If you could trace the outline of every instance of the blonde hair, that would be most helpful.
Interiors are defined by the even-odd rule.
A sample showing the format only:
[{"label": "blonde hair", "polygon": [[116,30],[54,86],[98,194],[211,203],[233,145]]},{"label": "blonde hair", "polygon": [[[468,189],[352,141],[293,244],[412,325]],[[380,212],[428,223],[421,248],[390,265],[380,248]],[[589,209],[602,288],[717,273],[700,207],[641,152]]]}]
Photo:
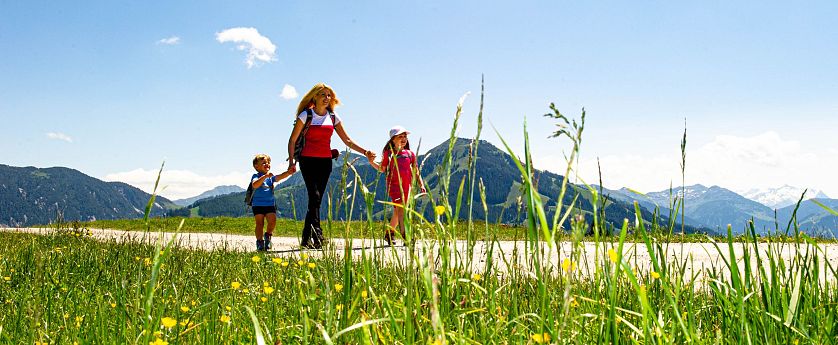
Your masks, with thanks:
[{"label": "blonde hair", "polygon": [[254,169],[258,162],[264,161],[270,161],[271,159],[272,158],[268,155],[266,154],[257,154],[253,159],[252,164],[254,167]]},{"label": "blonde hair", "polygon": [[318,83],[311,88],[302,98],[298,106],[295,116],[301,113],[306,109],[310,108],[314,106],[314,98],[318,93],[324,89],[329,90],[332,94],[331,102],[327,107],[328,111],[333,112],[335,107],[341,103],[333,89],[328,85],[324,83]]}]

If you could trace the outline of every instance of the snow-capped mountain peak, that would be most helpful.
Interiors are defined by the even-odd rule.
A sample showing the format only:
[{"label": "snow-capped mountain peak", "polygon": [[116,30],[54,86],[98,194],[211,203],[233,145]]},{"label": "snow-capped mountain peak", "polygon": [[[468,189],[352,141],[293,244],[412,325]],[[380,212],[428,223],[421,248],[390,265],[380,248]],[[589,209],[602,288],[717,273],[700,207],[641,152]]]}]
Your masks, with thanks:
[{"label": "snow-capped mountain peak", "polygon": [[[798,201],[805,188],[783,185],[782,187],[774,188],[756,188],[738,192],[743,196],[775,209],[793,205]],[[814,198],[829,198],[821,190],[810,188],[806,192],[804,200]]]}]

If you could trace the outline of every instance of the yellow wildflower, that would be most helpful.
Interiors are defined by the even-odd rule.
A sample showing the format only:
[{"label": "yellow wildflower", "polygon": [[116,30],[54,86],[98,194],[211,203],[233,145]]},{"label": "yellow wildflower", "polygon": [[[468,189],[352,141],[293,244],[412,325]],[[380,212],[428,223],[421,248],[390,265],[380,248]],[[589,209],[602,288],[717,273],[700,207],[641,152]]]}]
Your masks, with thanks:
[{"label": "yellow wildflower", "polygon": [[568,258],[565,258],[562,263],[562,268],[566,273],[570,273],[570,272],[575,270],[577,264]]},{"label": "yellow wildflower", "polygon": [[335,291],[337,292],[341,292],[343,288],[343,285],[339,284],[335,284],[334,287]]},{"label": "yellow wildflower", "polygon": [[226,315],[222,315],[220,318],[220,321],[225,323],[229,323],[231,320],[230,316]]},{"label": "yellow wildflower", "polygon": [[149,345],[168,345],[168,342],[159,338],[155,338],[157,339],[153,342],[149,342]]},{"label": "yellow wildflower", "polygon": [[309,256],[307,255],[309,254],[303,253],[301,255],[301,259],[303,260],[307,260]]},{"label": "yellow wildflower", "polygon": [[340,312],[343,308],[343,304],[340,304],[336,305],[336,311]]},{"label": "yellow wildflower", "polygon": [[11,279],[11,277],[9,276],[4,276],[4,278],[2,278],[6,281],[10,281]]},{"label": "yellow wildflower", "polygon": [[368,292],[365,290],[361,292],[361,297],[365,299],[368,297]]},{"label": "yellow wildflower", "polygon": [[246,288],[241,291],[244,293],[249,293],[250,292],[249,289]]},{"label": "yellow wildflower", "polygon": [[187,306],[181,306],[180,310],[185,313],[190,311],[190,308]]},{"label": "yellow wildflower", "polygon": [[228,305],[229,306],[225,306],[225,308],[227,311],[231,311],[231,307]]},{"label": "yellow wildflower", "polygon": [[232,288],[237,290],[241,287],[241,283],[237,281],[233,281],[231,284],[231,286]]},{"label": "yellow wildflower", "polygon": [[145,267],[146,266],[151,266],[152,264],[152,259],[147,257],[143,259]]},{"label": "yellow wildflower", "polygon": [[316,266],[316,264],[312,262],[310,262],[309,264],[308,262],[308,266],[310,269],[314,269]]},{"label": "yellow wildflower", "polygon": [[441,205],[437,205],[439,206],[436,206],[434,210],[435,210],[436,215],[442,215],[444,214],[446,209],[445,206]]},{"label": "yellow wildflower", "polygon": [[476,273],[471,276],[472,281],[473,281],[477,282],[481,280],[482,280],[482,276],[479,274]]},{"label": "yellow wildflower", "polygon": [[288,261],[284,261],[281,263],[282,267],[287,267],[289,263]]},{"label": "yellow wildflower", "polygon": [[299,267],[300,266],[301,267],[305,265],[305,261],[301,260],[300,259],[297,263]]},{"label": "yellow wildflower", "polygon": [[658,272],[652,271],[651,273],[651,277],[654,279],[658,279],[660,278],[660,274]]},{"label": "yellow wildflower", "polygon": [[257,263],[261,261],[261,258],[258,256],[253,256],[251,259],[252,262]]},{"label": "yellow wildflower", "polygon": [[282,259],[280,258],[272,258],[271,261],[276,264],[280,264],[282,263]]},{"label": "yellow wildflower", "polygon": [[116,307],[116,303],[112,303],[109,305],[113,308],[115,308]]},{"label": "yellow wildflower", "polygon": [[170,329],[176,325],[177,325],[177,320],[173,318],[169,317],[165,317],[161,319],[161,322],[163,326]]},{"label": "yellow wildflower", "polygon": [[263,302],[267,302],[269,300],[265,297],[262,297],[259,299]]},{"label": "yellow wildflower", "polygon": [[533,334],[532,336],[532,340],[536,343],[540,344],[545,343],[549,343],[551,339],[549,333],[544,332],[546,333],[540,334]]},{"label": "yellow wildflower", "polygon": [[610,262],[616,263],[618,258],[617,255],[617,254],[613,249],[609,249],[607,253],[608,253],[609,259],[612,261]]},{"label": "yellow wildflower", "polygon": [[268,295],[272,294],[274,292],[274,288],[273,288],[269,286],[264,286],[263,289],[264,293]]}]

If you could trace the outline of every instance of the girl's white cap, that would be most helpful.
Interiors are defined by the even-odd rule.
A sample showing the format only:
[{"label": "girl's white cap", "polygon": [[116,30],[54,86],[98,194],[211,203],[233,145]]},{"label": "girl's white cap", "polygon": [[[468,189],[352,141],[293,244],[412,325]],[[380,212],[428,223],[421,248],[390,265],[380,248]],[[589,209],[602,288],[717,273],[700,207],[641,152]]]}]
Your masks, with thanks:
[{"label": "girl's white cap", "polygon": [[389,131],[389,135],[391,139],[395,136],[403,133],[410,134],[410,132],[403,127],[399,125],[392,127]]}]

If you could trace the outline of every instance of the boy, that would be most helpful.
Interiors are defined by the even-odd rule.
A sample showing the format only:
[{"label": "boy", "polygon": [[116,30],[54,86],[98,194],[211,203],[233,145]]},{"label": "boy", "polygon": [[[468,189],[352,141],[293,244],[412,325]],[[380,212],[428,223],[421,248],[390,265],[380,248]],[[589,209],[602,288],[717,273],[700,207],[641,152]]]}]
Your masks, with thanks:
[{"label": "boy", "polygon": [[[258,172],[251,177],[251,185],[253,192],[251,201],[252,209],[255,219],[255,231],[257,251],[265,251],[271,248],[271,239],[273,231],[276,225],[276,202],[273,192],[273,186],[294,173],[297,169],[293,165],[279,175],[275,175],[270,172],[271,157],[265,154],[257,154],[253,160],[253,167]],[[267,219],[267,228],[263,235],[264,219]]]}]

